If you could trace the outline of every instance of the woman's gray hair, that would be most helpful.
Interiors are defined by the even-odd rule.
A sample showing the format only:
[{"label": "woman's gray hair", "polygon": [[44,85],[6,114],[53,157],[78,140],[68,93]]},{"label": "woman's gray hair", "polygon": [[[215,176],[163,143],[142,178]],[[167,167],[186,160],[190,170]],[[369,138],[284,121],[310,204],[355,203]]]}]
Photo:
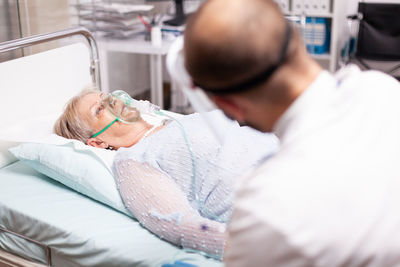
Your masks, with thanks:
[{"label": "woman's gray hair", "polygon": [[53,129],[56,134],[69,139],[76,139],[85,143],[85,145],[89,138],[93,135],[93,130],[89,126],[87,122],[82,117],[82,115],[78,113],[78,108],[79,102],[81,98],[89,94],[94,93],[99,93],[95,89],[91,86],[85,88],[81,93],[73,97],[66,105],[63,113],[57,120],[53,128]]}]

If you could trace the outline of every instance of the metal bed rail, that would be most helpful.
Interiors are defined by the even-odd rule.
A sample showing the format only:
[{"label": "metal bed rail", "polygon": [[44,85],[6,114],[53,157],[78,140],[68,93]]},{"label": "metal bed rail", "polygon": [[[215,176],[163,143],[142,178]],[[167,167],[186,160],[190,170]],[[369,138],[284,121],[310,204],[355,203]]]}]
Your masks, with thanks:
[{"label": "metal bed rail", "polygon": [[37,245],[43,248],[46,252],[46,266],[51,266],[51,250],[49,246],[43,243],[39,242],[35,240],[7,229],[3,227],[0,224],[0,232],[5,232],[16,236],[20,238],[24,239]]},{"label": "metal bed rail", "polygon": [[93,82],[99,90],[101,90],[100,69],[98,51],[97,45],[95,40],[93,36],[86,28],[82,27],[76,27],[49,33],[41,34],[8,41],[0,43],[0,53],[2,53],[31,46],[39,44],[76,35],[81,35],[85,38],[89,45],[90,49],[90,61],[91,59],[90,73],[92,77]]},{"label": "metal bed rail", "polygon": [[[98,50],[96,42],[93,36],[86,28],[82,27],[77,27],[50,33],[36,35],[0,43],[0,53],[2,53],[19,49],[47,42],[77,35],[81,35],[84,36],[89,45],[90,51],[90,73],[92,77],[93,82],[100,91],[101,89],[100,72]],[[36,244],[40,246],[45,249],[46,253],[46,262],[47,266],[51,266],[51,248],[47,245],[12,231],[0,226],[0,232],[6,232],[24,239]]]}]

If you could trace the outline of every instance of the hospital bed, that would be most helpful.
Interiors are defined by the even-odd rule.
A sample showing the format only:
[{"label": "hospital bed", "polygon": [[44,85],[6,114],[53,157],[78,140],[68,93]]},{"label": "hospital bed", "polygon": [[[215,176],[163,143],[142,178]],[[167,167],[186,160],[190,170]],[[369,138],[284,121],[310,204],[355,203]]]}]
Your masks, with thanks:
[{"label": "hospital bed", "polygon": [[0,132],[8,133],[9,139],[0,136],[0,266],[158,266],[178,260],[199,266],[222,266],[221,262],[183,250],[157,237],[145,229],[135,220],[125,213],[99,201],[82,194],[36,170],[25,162],[16,159],[8,152],[8,148],[48,133],[51,129],[51,125],[68,99],[77,93],[86,85],[92,83],[101,88],[97,50],[95,41],[89,32],[83,28],[75,28],[57,32],[25,38],[0,44],[0,52],[23,48],[45,42],[59,40],[64,46],[59,48],[0,63],[0,78],[1,82],[0,99]]}]

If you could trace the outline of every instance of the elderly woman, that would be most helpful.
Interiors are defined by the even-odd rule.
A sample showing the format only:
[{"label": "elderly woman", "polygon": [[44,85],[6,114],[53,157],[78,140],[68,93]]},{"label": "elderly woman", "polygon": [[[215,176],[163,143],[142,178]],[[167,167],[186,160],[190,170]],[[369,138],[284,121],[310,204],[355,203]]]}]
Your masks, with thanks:
[{"label": "elderly woman", "polygon": [[221,128],[226,130],[223,145],[218,142],[199,114],[184,115],[175,120],[167,120],[158,125],[151,125],[140,117],[136,122],[128,124],[117,119],[105,108],[102,94],[95,91],[86,90],[70,100],[61,116],[56,123],[54,129],[57,134],[67,138],[77,139],[91,146],[118,150],[114,163],[113,170],[119,192],[126,206],[142,225],[160,237],[182,247],[202,251],[211,256],[222,257],[226,240],[225,223],[231,215],[234,185],[238,178],[268,156],[265,152],[269,148],[270,154],[276,151],[279,141],[272,135],[262,134],[245,127],[241,127],[235,122],[226,119],[220,111],[213,111],[213,117]]}]

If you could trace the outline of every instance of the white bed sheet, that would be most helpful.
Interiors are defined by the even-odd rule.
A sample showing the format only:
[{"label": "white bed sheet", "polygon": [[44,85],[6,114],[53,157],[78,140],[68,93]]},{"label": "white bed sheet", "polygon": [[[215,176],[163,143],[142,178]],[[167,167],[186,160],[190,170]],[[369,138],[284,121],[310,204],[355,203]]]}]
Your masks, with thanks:
[{"label": "white bed sheet", "polygon": [[[86,197],[58,183],[35,171],[27,165],[19,161],[0,169],[0,226],[46,244],[51,247],[52,266],[160,266],[164,263],[170,262],[175,258],[199,266],[215,267],[224,265],[222,263],[196,254],[187,253],[173,245],[160,239],[139,225],[139,223],[125,215]],[[12,253],[22,255],[29,258],[45,262],[45,253],[43,249],[19,238],[0,231],[0,248]]]}]

